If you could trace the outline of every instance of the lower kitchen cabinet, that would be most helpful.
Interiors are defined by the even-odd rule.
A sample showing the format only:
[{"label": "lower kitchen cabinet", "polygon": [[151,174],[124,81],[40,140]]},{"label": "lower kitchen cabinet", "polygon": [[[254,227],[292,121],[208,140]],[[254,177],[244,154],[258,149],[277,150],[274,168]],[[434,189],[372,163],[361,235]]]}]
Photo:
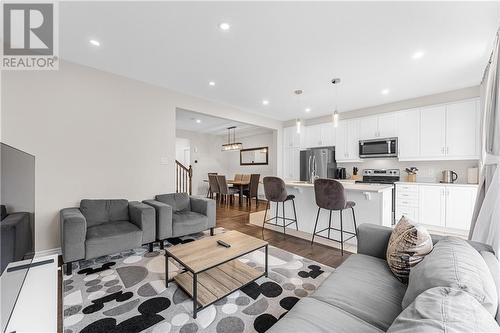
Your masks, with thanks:
[{"label": "lower kitchen cabinet", "polygon": [[396,222],[403,215],[408,217],[418,223],[433,227],[443,231],[448,230],[462,232],[469,230],[477,193],[477,187],[468,185],[419,184],[396,183]]}]

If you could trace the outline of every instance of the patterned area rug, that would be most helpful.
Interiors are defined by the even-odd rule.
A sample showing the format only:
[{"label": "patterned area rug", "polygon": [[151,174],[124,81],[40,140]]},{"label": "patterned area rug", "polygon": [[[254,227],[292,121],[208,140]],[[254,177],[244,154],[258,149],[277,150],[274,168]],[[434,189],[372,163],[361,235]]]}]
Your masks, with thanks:
[{"label": "patterned area rug", "polygon": [[[188,295],[174,283],[170,283],[168,289],[165,288],[164,260],[163,251],[157,248],[150,254],[145,247],[74,264],[72,276],[64,276],[63,285],[64,333],[106,333],[145,332],[158,333],[179,332],[184,333],[205,332],[228,333],[255,332],[264,332],[292,308],[299,299],[312,293],[334,269],[274,247],[269,246],[269,278],[264,277],[199,312],[197,319],[192,319],[192,302]],[[263,249],[242,257],[241,261],[263,272],[264,254]],[[189,242],[208,235],[201,233],[180,238],[170,239],[167,245],[172,246],[176,244]],[[179,269],[171,260],[169,275],[174,276]],[[224,232],[221,228],[216,233]]]}]

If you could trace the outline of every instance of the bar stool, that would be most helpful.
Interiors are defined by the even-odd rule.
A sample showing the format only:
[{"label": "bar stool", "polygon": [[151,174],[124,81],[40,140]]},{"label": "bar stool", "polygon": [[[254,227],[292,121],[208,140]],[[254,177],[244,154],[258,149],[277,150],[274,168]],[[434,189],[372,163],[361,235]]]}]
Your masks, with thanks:
[{"label": "bar stool", "polygon": [[[357,238],[357,230],[354,210],[355,202],[351,201],[346,201],[344,186],[339,182],[332,179],[321,179],[321,178],[314,181],[315,198],[318,209],[314,230],[311,242],[311,246],[314,241],[314,237],[316,236],[339,242],[341,243],[341,252],[343,256],[344,243],[349,240],[355,237]],[[351,209],[353,218],[354,228],[354,232],[344,231],[343,226],[343,211],[346,209]],[[319,231],[316,231],[321,208],[329,211],[329,222],[328,227]],[[332,215],[332,211],[339,211],[340,219],[340,229],[334,228],[331,225]],[[330,238],[330,230],[340,231],[340,240]],[[328,236],[319,235],[324,231],[328,231]],[[344,240],[344,234],[353,235]]]},{"label": "bar stool", "polygon": [[[283,233],[286,237],[286,228],[290,225],[295,223],[298,232],[297,218],[294,200],[295,196],[293,195],[288,195],[286,189],[284,181],[281,178],[269,176],[263,178],[264,189],[267,202],[263,225],[262,226],[262,237],[264,240],[264,228],[265,224],[283,227]],[[286,218],[285,213],[285,201],[291,201],[292,203],[294,214],[294,219]],[[270,207],[270,202],[276,202],[276,215],[270,219],[266,219],[267,217],[267,211]],[[280,217],[278,212],[279,210],[279,205],[280,201],[282,204],[282,216]],[[281,218],[283,222],[282,226],[278,224],[278,219]],[[286,224],[287,220],[293,222]],[[270,223],[270,221],[275,220],[275,223]]]}]

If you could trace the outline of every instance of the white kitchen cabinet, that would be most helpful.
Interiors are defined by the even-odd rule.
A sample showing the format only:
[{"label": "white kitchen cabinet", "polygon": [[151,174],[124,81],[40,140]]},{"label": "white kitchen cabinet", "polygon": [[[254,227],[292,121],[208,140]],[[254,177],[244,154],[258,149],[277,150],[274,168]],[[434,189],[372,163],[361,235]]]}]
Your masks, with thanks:
[{"label": "white kitchen cabinet", "polygon": [[305,147],[308,148],[316,147],[335,146],[335,140],[334,129],[333,125],[330,121],[329,123],[324,123],[315,125],[311,125],[306,127],[306,134]]},{"label": "white kitchen cabinet", "polygon": [[364,140],[379,138],[384,138],[395,137],[397,133],[396,120],[396,113],[385,113],[379,115],[360,118],[359,131],[359,139]]},{"label": "white kitchen cabinet", "polygon": [[297,129],[294,125],[293,127],[285,127],[283,133],[284,133],[283,137],[284,144],[284,148],[300,147],[301,141],[301,134],[297,133]]},{"label": "white kitchen cabinet", "polygon": [[430,158],[443,157],[445,156],[446,142],[446,135],[445,131],[446,125],[446,108],[443,104],[442,106],[435,106],[422,108],[420,112],[420,153],[422,158]]},{"label": "white kitchen cabinet", "polygon": [[300,148],[285,148],[283,162],[284,160],[284,179],[300,180]]},{"label": "white kitchen cabinet", "polygon": [[469,230],[475,204],[477,189],[474,187],[469,187],[452,186],[448,187],[445,187],[446,205],[446,219],[445,226],[448,228],[464,230]]},{"label": "white kitchen cabinet", "polygon": [[419,185],[419,222],[423,224],[441,227],[445,227],[445,192],[443,186],[425,185]]},{"label": "white kitchen cabinet", "polygon": [[478,157],[479,135],[478,131],[479,127],[479,113],[476,107],[476,100],[469,100],[469,101],[454,103],[446,105],[446,144],[445,153],[448,158],[458,157],[467,158],[471,158]]},{"label": "white kitchen cabinet", "polygon": [[359,127],[360,123],[359,119],[349,119],[340,121],[335,133],[335,153],[336,161],[340,162],[359,161]]},{"label": "white kitchen cabinet", "polygon": [[400,160],[407,160],[418,159],[420,156],[420,109],[413,109],[398,112],[396,118],[398,132],[396,136],[398,137],[398,148],[399,152],[398,155]]}]

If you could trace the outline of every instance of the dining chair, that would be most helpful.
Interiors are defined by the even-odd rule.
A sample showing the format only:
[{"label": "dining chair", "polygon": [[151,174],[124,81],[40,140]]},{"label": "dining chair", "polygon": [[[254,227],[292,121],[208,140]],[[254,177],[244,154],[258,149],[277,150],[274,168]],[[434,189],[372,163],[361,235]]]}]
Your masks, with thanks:
[{"label": "dining chair", "polygon": [[250,182],[251,178],[251,175],[249,174],[243,174],[242,177],[241,181],[244,182]]},{"label": "dining chair", "polygon": [[243,176],[242,174],[235,174],[234,176],[234,180],[237,181],[241,181]]},{"label": "dining chair", "polygon": [[229,188],[227,184],[226,177],[223,175],[215,175],[216,179],[217,179],[218,189],[221,196],[221,202],[224,201],[228,204],[228,198],[229,196],[229,201],[233,201],[234,199],[234,194],[238,193],[238,189],[230,187]]},{"label": "dining chair", "polygon": [[213,198],[213,193],[214,193],[218,192],[213,190],[218,188],[216,179],[215,178],[215,182],[212,184],[216,186],[217,187],[212,186],[210,180],[210,176],[217,175],[217,172],[209,172],[208,175],[209,183],[206,197],[209,198]]},{"label": "dining chair", "polygon": [[256,202],[256,206],[258,206],[258,189],[260,177],[260,174],[251,174],[250,177],[250,182],[249,186],[245,189],[243,191],[243,195],[247,198],[247,202],[249,206],[249,208],[251,208],[251,204],[252,198],[255,198]]}]

